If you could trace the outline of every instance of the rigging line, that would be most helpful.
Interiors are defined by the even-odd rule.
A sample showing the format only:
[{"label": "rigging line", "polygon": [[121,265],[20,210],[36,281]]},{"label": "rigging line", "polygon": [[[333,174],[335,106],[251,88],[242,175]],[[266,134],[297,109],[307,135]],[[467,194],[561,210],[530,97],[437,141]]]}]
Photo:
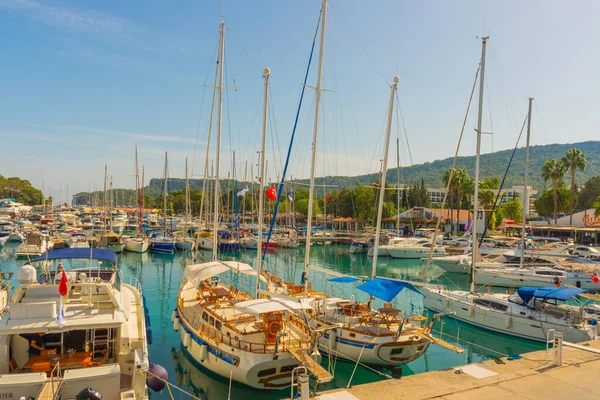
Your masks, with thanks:
[{"label": "rigging line", "polygon": [[[528,117],[527,115],[524,120],[518,137],[514,147],[506,169],[501,183],[496,196],[492,209],[492,214],[496,208],[501,197],[501,191],[503,187],[510,168],[512,162],[517,149],[525,127]],[[484,239],[488,229],[490,226],[491,218],[486,225],[482,236],[481,237],[479,242],[480,246],[483,244],[483,239]]]},{"label": "rigging line", "polygon": [[272,219],[262,257],[263,263],[267,253],[269,243],[271,238],[274,226],[276,222],[278,208],[281,200],[281,196],[290,159],[290,156],[293,144],[304,95],[313,55],[322,16],[324,10],[321,9],[314,35],[309,59],[304,78],[299,104],[295,118],[295,119],[285,164],[282,174],[281,182],[278,188],[277,199],[274,208]]},{"label": "rigging line", "polygon": [[[281,156],[281,147],[279,141],[279,137],[278,132],[275,115],[276,115],[274,108],[274,103],[272,94],[271,89],[271,85],[269,85],[269,96],[268,100],[269,100],[270,121],[272,125],[272,140],[275,139],[277,147],[277,153],[279,160],[279,168],[283,169],[283,162]],[[273,152],[273,156],[275,159],[275,152]],[[276,165],[276,159],[273,160],[275,161],[274,165]]]},{"label": "rigging line", "polygon": [[205,79],[202,92],[200,109],[198,117],[194,150],[192,162],[191,175],[193,176],[196,157],[200,131],[200,124],[201,120],[204,101],[204,97],[206,86],[207,81],[211,70],[213,61],[214,61],[218,46],[218,42],[217,41],[210,63],[211,67],[208,68]]},{"label": "rigging line", "polygon": [[[396,91],[396,98],[398,106],[397,112],[400,114],[400,118],[402,125],[407,146],[408,153],[410,161],[410,165],[413,166],[414,164],[412,153],[409,141],[404,118],[402,112],[399,98],[398,91]],[[421,191],[417,190],[418,199],[421,206],[425,206],[425,202],[421,195]],[[418,179],[414,179],[414,185],[418,185]],[[423,181],[423,177],[421,174],[421,178]],[[419,177],[414,177],[417,178]]]},{"label": "rigging line", "polygon": [[537,106],[537,99],[534,99],[533,102],[535,110],[537,116],[545,136],[548,139],[550,143],[554,142],[551,137],[550,133],[546,127],[546,126]]},{"label": "rigging line", "polygon": [[340,12],[338,14],[334,6],[330,3],[330,9],[335,12],[336,12],[340,19],[344,25],[348,30],[353,38],[367,57],[371,62],[375,68],[375,69],[379,74],[382,78],[386,85],[389,85],[387,80],[385,76],[379,68],[378,66],[366,50],[366,49],[360,42],[354,33],[346,22]]},{"label": "rigging line", "polygon": [[[491,96],[487,96],[488,110],[490,121],[490,128],[491,144],[492,146],[490,154],[490,178],[493,178],[494,175],[493,156],[494,149],[493,144],[494,133],[492,116],[491,107]],[[491,93],[490,89],[489,88],[489,81],[486,79],[485,83],[486,87],[487,93]],[[460,198],[458,201],[460,202]]]},{"label": "rigging line", "polygon": [[432,262],[433,255],[433,251],[435,247],[435,241],[438,229],[439,229],[448,197],[449,189],[456,166],[459,151],[463,136],[469,113],[471,104],[476,87],[477,81],[481,67],[481,62],[476,71],[475,77],[462,126],[461,131],[450,171],[449,178],[445,190],[444,197],[436,225],[432,240],[432,245],[429,252],[423,275],[423,282],[425,279],[429,266]]}]

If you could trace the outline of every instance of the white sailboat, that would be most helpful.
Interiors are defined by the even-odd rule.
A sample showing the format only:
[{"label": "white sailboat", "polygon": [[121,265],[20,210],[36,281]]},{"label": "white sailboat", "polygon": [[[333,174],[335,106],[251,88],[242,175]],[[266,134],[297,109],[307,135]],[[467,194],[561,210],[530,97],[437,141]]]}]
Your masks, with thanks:
[{"label": "white sailboat", "polygon": [[181,250],[188,251],[194,251],[196,244],[196,242],[193,238],[189,237],[190,219],[190,199],[188,175],[188,161],[186,156],[185,172],[186,176],[185,181],[185,221],[183,226],[183,230],[175,238],[175,244],[176,248]]},{"label": "white sailboat", "polygon": [[136,185],[138,205],[138,211],[137,220],[138,218],[137,234],[125,240],[125,250],[130,252],[141,253],[145,253],[150,248],[150,240],[143,232],[143,195],[142,191],[143,183],[143,178],[141,182],[140,181],[138,158],[138,150],[136,145],[135,152]]},{"label": "white sailboat", "polygon": [[167,215],[168,177],[168,159],[167,152],[165,152],[165,161],[163,199],[163,230],[162,235],[156,236],[151,238],[150,242],[151,250],[155,252],[166,253],[173,253],[175,249],[175,244],[172,238],[167,235],[167,222],[168,220]]},{"label": "white sailboat", "polygon": [[[182,284],[177,297],[177,306],[173,313],[173,328],[180,333],[183,346],[194,360],[207,369],[223,377],[260,389],[282,388],[291,385],[293,371],[300,365],[304,365],[317,376],[318,382],[333,378],[309,356],[314,346],[307,324],[295,312],[310,308],[309,304],[276,299],[255,298],[222,281],[220,275],[229,271],[257,277],[257,288],[260,283],[259,274],[247,264],[234,261],[218,261],[217,256],[217,242],[213,240],[212,261],[186,267]],[[224,38],[225,26],[222,20],[220,27],[220,39],[218,61],[218,110],[216,148],[216,183],[214,189],[213,231],[218,232],[219,214],[219,185],[224,55]],[[267,94],[270,71],[265,68],[265,96]],[[266,108],[268,103],[265,97],[264,111],[263,146],[266,126]]]}]

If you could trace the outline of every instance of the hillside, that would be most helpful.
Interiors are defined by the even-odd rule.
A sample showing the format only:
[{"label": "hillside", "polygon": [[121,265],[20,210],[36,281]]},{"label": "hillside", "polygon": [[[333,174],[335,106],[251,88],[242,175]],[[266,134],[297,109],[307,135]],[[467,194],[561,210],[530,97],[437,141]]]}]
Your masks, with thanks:
[{"label": "hillside", "polygon": [[[546,160],[551,158],[560,159],[567,150],[573,148],[578,148],[585,154],[587,161],[587,170],[583,173],[577,172],[577,181],[580,185],[591,177],[600,175],[600,141],[589,141],[580,143],[566,144],[557,144],[534,146],[530,147],[530,183],[536,189],[540,191],[547,187],[541,177],[541,169]],[[443,185],[441,178],[445,170],[451,166],[453,158],[448,158],[403,168],[403,183],[410,184],[423,181],[428,188],[437,188]],[[492,171],[490,161],[493,162],[493,174],[502,177],[510,159],[512,150],[503,150],[498,152],[483,154],[481,158],[481,178],[490,177]],[[359,182],[368,184],[378,180],[377,173],[357,176],[331,176],[316,178],[316,185],[334,185],[338,187],[353,187]],[[523,185],[525,161],[525,148],[518,148],[504,186]],[[144,190],[145,194],[153,198],[161,193],[163,184],[161,178],[153,178]],[[457,167],[466,169],[470,175],[474,175],[475,156],[457,158]],[[185,180],[177,178],[169,178],[169,192],[184,189]],[[388,170],[388,182],[393,185],[397,180],[397,168]],[[190,185],[191,189],[202,189],[202,179],[190,179]],[[232,181],[222,180],[221,185],[224,190],[235,186]],[[135,199],[135,192],[131,190],[130,198]],[[296,181],[308,184],[308,179]],[[569,184],[567,176],[565,183]],[[237,187],[243,186],[238,183]]]}]

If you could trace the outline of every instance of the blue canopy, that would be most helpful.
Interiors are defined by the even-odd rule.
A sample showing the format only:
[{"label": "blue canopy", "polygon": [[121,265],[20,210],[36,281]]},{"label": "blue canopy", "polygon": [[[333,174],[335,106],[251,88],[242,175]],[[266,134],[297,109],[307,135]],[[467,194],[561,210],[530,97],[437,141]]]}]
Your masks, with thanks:
[{"label": "blue canopy", "polygon": [[[108,261],[114,264],[117,264],[116,254],[110,250],[97,248],[65,248],[63,249],[53,250],[43,254],[42,255],[31,260],[32,262],[37,261],[64,259],[90,259]],[[89,256],[91,251],[91,257]]]},{"label": "blue canopy", "polygon": [[416,287],[409,283],[381,278],[376,278],[359,285],[357,288],[373,296],[388,302],[393,300],[404,288],[408,289],[420,294],[421,293]]},{"label": "blue canopy", "polygon": [[358,281],[361,279],[349,276],[340,276],[342,277],[337,277],[329,280],[329,282],[345,283],[349,283]]},{"label": "blue canopy", "polygon": [[519,296],[523,299],[525,303],[528,303],[533,297],[541,299],[549,299],[556,300],[565,301],[581,293],[586,291],[581,289],[575,288],[564,288],[548,287],[540,288],[524,287],[517,290]]}]

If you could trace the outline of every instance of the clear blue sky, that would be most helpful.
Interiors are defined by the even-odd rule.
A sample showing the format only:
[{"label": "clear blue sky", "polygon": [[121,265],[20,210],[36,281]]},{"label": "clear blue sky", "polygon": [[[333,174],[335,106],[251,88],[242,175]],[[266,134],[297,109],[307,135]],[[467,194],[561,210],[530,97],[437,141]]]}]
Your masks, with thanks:
[{"label": "clear blue sky", "polygon": [[[324,87],[336,92],[324,92],[318,175],[359,174],[377,171],[389,92],[387,84],[397,74],[401,79],[398,89],[402,113],[414,164],[453,155],[481,49],[477,35],[489,34],[487,80],[484,129],[495,134],[484,138],[483,152],[513,147],[526,110],[528,96],[536,97],[532,144],[567,143],[598,139],[599,111],[600,31],[600,1],[383,1],[331,0],[324,66]],[[68,184],[70,194],[102,185],[105,163],[117,187],[134,187],[134,147],[137,143],[147,178],[163,176],[164,150],[169,152],[170,176],[183,177],[186,155],[195,174],[202,174],[212,89],[204,86],[212,84],[222,1],[138,1],[86,0],[62,1],[0,0],[0,111],[1,175],[26,178],[39,188],[43,181],[56,197],[61,181],[65,198]],[[255,164],[259,141],[263,67],[271,67],[273,115],[271,128],[277,127],[277,136],[269,140],[269,178],[276,179],[285,155],[321,1],[225,1],[227,87],[238,89],[225,97],[222,176],[231,171],[231,149],[236,151],[239,177],[243,177],[245,163]],[[308,90],[289,173],[297,177],[308,177],[314,92]],[[473,108],[461,154],[473,154],[475,115]],[[405,139],[400,152],[404,166],[410,163]],[[392,166],[395,162],[395,146],[391,147]],[[315,83],[314,67],[309,84]]]}]

